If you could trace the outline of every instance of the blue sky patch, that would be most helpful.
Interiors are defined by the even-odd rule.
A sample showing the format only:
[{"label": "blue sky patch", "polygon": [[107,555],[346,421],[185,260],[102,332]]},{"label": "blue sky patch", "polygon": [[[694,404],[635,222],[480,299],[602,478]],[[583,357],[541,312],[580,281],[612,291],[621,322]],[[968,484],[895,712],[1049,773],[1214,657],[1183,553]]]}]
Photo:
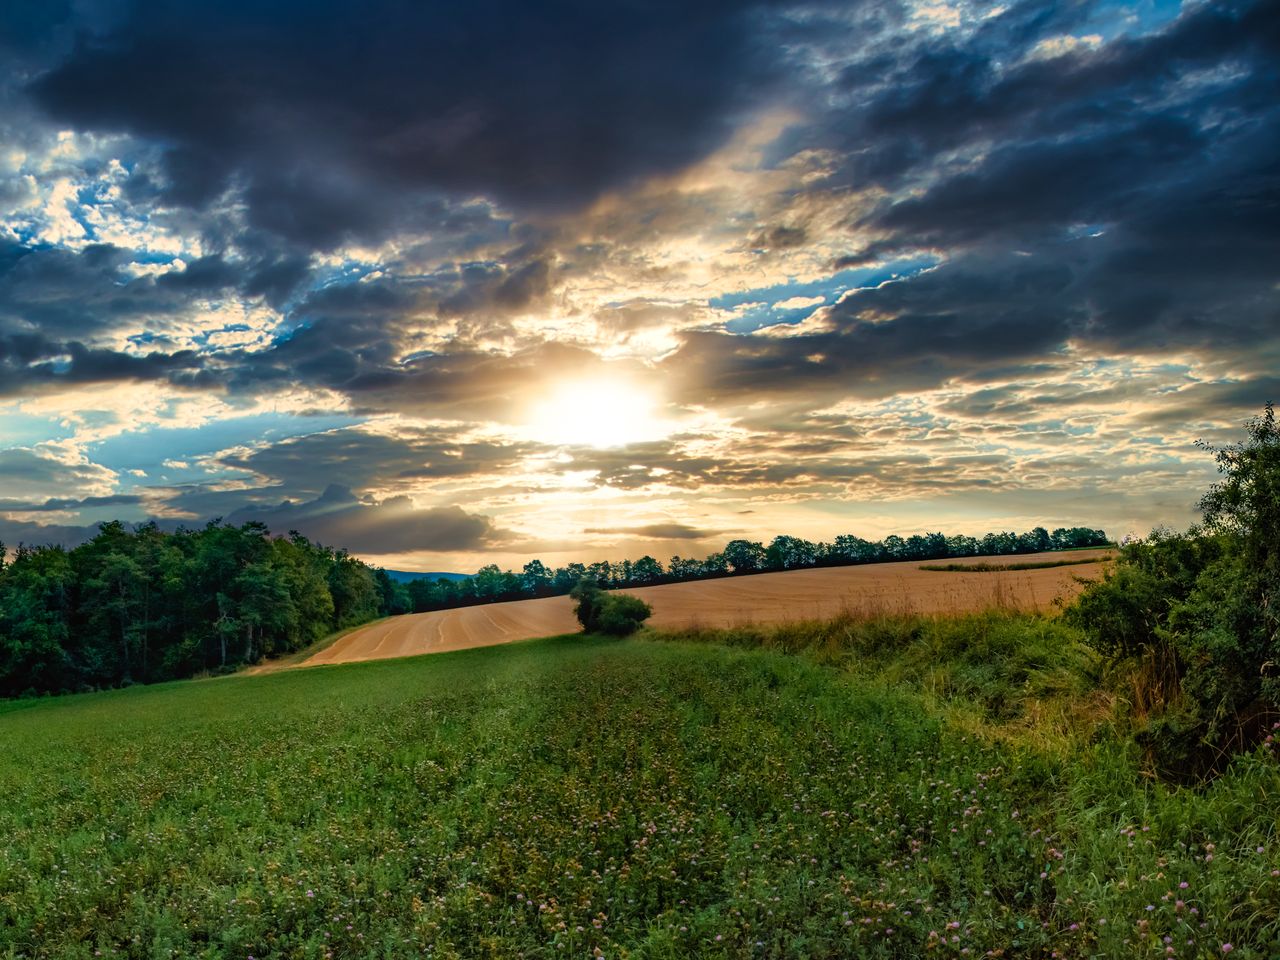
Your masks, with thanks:
[{"label": "blue sky patch", "polygon": [[[792,281],[767,287],[732,292],[713,297],[708,302],[711,307],[724,310],[743,308],[738,316],[727,324],[727,329],[734,333],[749,333],[769,326],[800,323],[819,307],[833,304],[850,290],[871,288],[890,280],[913,276],[937,264],[937,258],[920,257],[892,261],[879,265],[846,269],[827,277],[808,281]],[[783,305],[795,298],[822,299],[807,305],[792,307]]]},{"label": "blue sky patch", "polygon": [[164,461],[188,462],[243,443],[249,438],[259,441],[277,441],[359,424],[362,419],[340,415],[304,417],[287,414],[270,413],[251,416],[224,419],[193,428],[156,428],[125,433],[90,445],[93,461],[116,471],[144,470],[147,476],[142,485],[164,476],[172,483],[182,479],[207,479],[209,475],[202,470],[185,470],[164,466]]}]

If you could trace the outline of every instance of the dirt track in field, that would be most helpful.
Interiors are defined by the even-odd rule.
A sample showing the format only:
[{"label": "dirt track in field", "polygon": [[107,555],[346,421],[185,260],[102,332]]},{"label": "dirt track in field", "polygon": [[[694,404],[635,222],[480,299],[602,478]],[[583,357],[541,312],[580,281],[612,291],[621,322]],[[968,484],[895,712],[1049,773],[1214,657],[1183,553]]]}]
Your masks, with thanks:
[{"label": "dirt track in field", "polygon": [[[975,573],[924,571],[916,561],[795,571],[630,589],[626,591],[651,603],[654,613],[649,623],[658,627],[716,627],[832,617],[846,610],[859,614],[894,613],[962,613],[994,607],[1046,610],[1057,597],[1071,597],[1081,589],[1075,578],[1097,579],[1109,550],[941,561],[935,563],[959,562],[1020,563],[1044,560],[1097,558],[1095,562],[1032,570]],[[465,649],[578,631],[571,600],[564,596],[482,605],[394,617],[350,632],[303,662],[303,666],[361,661]]]}]

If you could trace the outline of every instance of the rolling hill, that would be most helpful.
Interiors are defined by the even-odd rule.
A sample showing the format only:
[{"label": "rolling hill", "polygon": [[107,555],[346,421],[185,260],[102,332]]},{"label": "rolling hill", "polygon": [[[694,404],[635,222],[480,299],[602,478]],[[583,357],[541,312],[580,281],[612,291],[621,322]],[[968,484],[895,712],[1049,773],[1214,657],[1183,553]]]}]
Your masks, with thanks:
[{"label": "rolling hill", "polygon": [[[928,614],[974,611],[993,606],[1029,610],[1047,609],[1057,597],[1073,596],[1080,588],[1079,578],[1097,577],[1110,550],[1070,553],[1071,561],[1096,556],[1096,562],[1038,569],[985,572],[942,572],[922,570],[918,561],[792,571],[671,584],[627,590],[653,606],[652,625],[666,628],[715,627],[826,618],[842,612]],[[570,597],[561,596],[472,606],[393,617],[353,630],[304,661],[303,665],[319,665],[443,652],[578,631]],[[1064,559],[1061,553],[1023,555],[1014,559],[1023,563]],[[1009,563],[1011,558],[972,558],[973,562]]]}]

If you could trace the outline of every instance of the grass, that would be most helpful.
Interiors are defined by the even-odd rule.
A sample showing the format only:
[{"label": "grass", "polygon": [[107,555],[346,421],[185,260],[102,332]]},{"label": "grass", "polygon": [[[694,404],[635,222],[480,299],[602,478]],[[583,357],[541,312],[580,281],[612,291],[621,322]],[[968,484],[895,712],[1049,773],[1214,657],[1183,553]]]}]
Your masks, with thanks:
[{"label": "grass", "polygon": [[175,684],[31,702],[0,717],[0,957],[87,958],[713,957],[1209,956],[1274,957],[1279,949],[1280,862],[1275,839],[1280,766],[1264,747],[1199,793],[1145,782],[1130,751],[1098,727],[1072,751],[1036,737],[1035,703],[1086,700],[1091,661],[1057,621],[996,613],[953,621],[904,618],[627,641],[561,638],[426,657]]},{"label": "grass", "polygon": [[920,565],[919,570],[938,572],[994,572],[1042,569],[1099,562],[1099,558],[1089,557],[1039,561],[1030,561],[1003,563],[992,563],[984,562],[968,563],[956,562],[944,564]]}]

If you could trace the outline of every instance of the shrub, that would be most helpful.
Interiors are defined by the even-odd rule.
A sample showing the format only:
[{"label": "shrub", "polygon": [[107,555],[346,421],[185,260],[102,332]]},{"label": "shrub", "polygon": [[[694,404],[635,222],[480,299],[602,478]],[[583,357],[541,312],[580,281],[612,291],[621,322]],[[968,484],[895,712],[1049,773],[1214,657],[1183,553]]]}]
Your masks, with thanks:
[{"label": "shrub", "polygon": [[600,613],[606,594],[592,581],[583,578],[570,592],[570,597],[576,601],[575,608],[575,614],[584,631],[590,633],[598,631]]},{"label": "shrub", "polygon": [[575,613],[585,633],[604,633],[617,636],[625,636],[635,632],[652,613],[650,605],[632,595],[604,593],[595,583],[582,579],[569,595],[576,600]]},{"label": "shrub", "polygon": [[1270,403],[1263,415],[1246,422],[1247,438],[1240,443],[1213,451],[1223,478],[1201,500],[1205,526],[1180,535],[1156,530],[1148,540],[1125,548],[1113,572],[1083,592],[1067,616],[1085,631],[1091,645],[1114,661],[1131,663],[1136,707],[1156,714],[1137,738],[1162,773],[1192,777],[1222,769],[1231,754],[1259,740],[1280,707],[1280,529],[1280,432]]},{"label": "shrub", "polygon": [[637,597],[624,594],[613,594],[605,597],[598,620],[598,630],[609,635],[624,636],[634,633],[652,613],[650,605]]}]

